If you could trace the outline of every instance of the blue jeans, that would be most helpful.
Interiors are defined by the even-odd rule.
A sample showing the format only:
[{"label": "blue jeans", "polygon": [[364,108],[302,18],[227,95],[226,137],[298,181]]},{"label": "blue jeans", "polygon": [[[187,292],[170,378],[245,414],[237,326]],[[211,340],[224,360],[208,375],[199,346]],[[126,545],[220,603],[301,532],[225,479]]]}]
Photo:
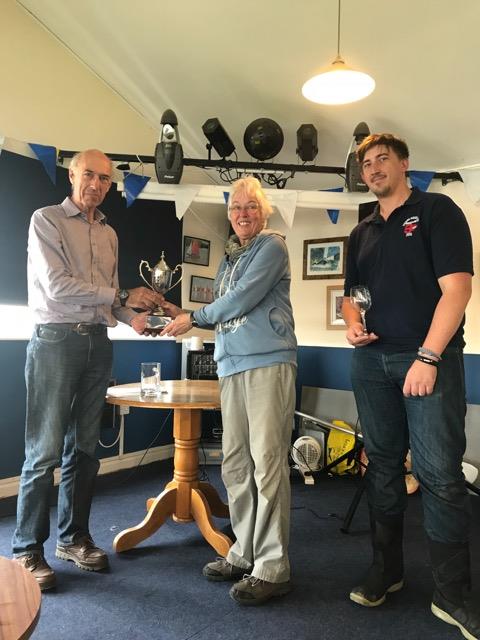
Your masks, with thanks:
[{"label": "blue jeans", "polygon": [[13,538],[13,554],[20,555],[33,551],[43,552],[43,544],[49,536],[50,524],[49,514],[50,498],[54,480],[54,470],[61,462],[61,477],[58,500],[58,541],[64,544],[72,544],[75,537],[89,534],[88,524],[95,479],[99,466],[95,453],[107,388],[111,374],[112,346],[105,330],[97,334],[80,335],[65,327],[53,325],[38,325],[28,346],[25,372],[27,389],[25,448],[25,460],[21,475],[17,511],[17,526]]},{"label": "blue jeans", "polygon": [[413,471],[421,486],[424,512],[424,525],[430,540],[447,543],[464,543],[468,540],[470,517],[470,502],[462,470],[462,460],[466,445],[465,432],[465,419],[466,407],[462,349],[448,347],[442,356],[433,393],[429,396],[405,397],[402,392],[405,377],[416,356],[416,352],[388,353],[367,347],[355,348],[352,360],[352,382],[369,463],[365,478],[368,500],[374,516],[396,515],[406,510],[407,498],[404,476],[404,463],[407,450],[411,450]]}]

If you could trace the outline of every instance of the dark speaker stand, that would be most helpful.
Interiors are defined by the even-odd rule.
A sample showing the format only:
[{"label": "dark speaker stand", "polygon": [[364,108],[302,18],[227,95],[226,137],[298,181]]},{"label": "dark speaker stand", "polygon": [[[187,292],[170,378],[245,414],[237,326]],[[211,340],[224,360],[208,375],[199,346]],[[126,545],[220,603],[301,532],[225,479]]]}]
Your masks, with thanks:
[{"label": "dark speaker stand", "polygon": [[[327,465],[318,470],[310,472],[305,472],[305,475],[314,475],[327,473],[332,469],[345,460],[352,460],[355,458],[357,462],[360,466],[365,466],[363,462],[360,459],[360,454],[364,446],[363,442],[356,433],[354,448],[337,458]],[[344,533],[348,533],[353,518],[365,488],[363,476],[346,513],[340,530]]]}]

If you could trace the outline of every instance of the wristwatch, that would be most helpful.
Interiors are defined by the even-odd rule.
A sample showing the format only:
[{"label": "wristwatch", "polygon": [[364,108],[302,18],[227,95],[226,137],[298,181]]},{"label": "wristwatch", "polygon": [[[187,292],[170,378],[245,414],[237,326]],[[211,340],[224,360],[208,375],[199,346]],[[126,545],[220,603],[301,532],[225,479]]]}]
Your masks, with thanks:
[{"label": "wristwatch", "polygon": [[190,313],[190,320],[192,327],[197,327],[199,326],[197,321],[194,318],[193,313]]},{"label": "wristwatch", "polygon": [[118,295],[121,305],[121,306],[125,307],[127,299],[129,298],[129,291],[126,289],[119,289],[118,291]]}]

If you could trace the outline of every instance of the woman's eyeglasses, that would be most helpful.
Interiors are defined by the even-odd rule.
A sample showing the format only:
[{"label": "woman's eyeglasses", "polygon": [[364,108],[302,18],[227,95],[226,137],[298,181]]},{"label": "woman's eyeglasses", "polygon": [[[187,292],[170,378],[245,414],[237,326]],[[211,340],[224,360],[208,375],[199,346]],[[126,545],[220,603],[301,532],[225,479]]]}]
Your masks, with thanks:
[{"label": "woman's eyeglasses", "polygon": [[231,205],[229,208],[230,211],[235,213],[239,213],[243,211],[248,212],[253,212],[257,211],[259,207],[257,203],[249,203],[243,206],[242,206],[238,204]]}]

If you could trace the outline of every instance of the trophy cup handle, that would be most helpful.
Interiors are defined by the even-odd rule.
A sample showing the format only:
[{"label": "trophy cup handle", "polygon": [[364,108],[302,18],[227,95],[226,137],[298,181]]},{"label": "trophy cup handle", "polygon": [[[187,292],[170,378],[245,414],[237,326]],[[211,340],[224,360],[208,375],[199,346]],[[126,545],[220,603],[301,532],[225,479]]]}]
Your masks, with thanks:
[{"label": "trophy cup handle", "polygon": [[181,282],[183,278],[183,268],[181,264],[177,264],[173,270],[172,273],[172,277],[176,272],[180,270],[182,271],[182,275],[180,277],[165,293],[169,292]]},{"label": "trophy cup handle", "polygon": [[147,281],[143,274],[143,265],[146,265],[148,271],[152,272],[152,268],[150,267],[149,262],[145,260],[141,260],[140,264],[139,265],[139,272],[140,276],[145,283],[146,283],[148,287],[154,290],[152,284]]}]

